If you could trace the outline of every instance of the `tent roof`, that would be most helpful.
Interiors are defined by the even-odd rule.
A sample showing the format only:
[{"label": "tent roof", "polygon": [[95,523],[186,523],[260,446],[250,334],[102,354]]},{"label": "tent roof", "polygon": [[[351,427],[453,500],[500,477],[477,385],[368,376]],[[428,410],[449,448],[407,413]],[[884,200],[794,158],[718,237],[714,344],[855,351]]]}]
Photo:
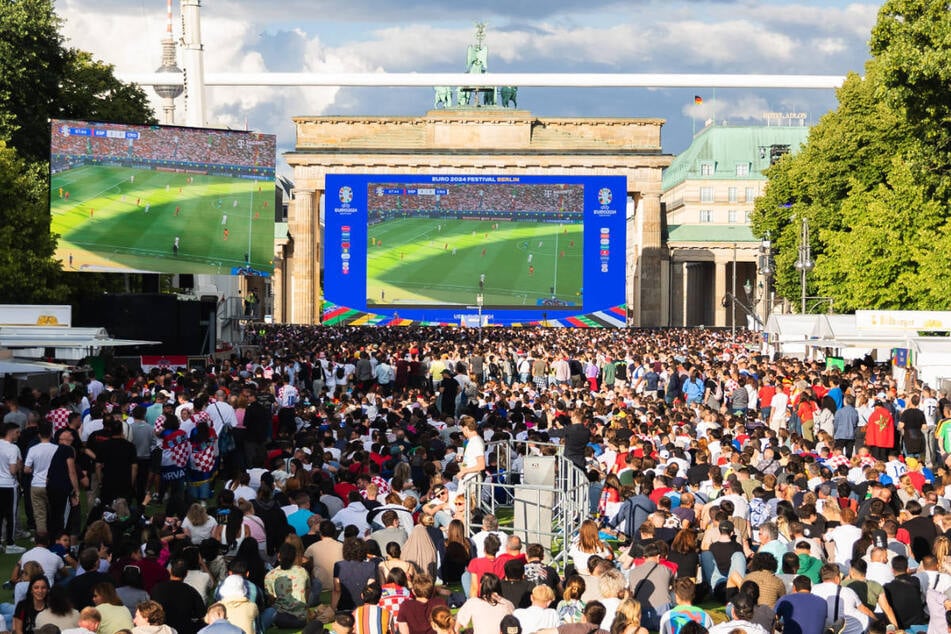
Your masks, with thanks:
[{"label": "tent roof", "polygon": [[800,338],[804,340],[811,336],[817,322],[823,316],[809,314],[805,315],[795,314],[771,314],[766,325],[766,331],[772,335],[776,335],[787,340],[791,338]]},{"label": "tent roof", "polygon": [[0,327],[0,346],[12,348],[76,348],[151,345],[162,343],[158,341],[113,339],[104,328],[80,328],[45,326],[13,326],[11,327]]}]

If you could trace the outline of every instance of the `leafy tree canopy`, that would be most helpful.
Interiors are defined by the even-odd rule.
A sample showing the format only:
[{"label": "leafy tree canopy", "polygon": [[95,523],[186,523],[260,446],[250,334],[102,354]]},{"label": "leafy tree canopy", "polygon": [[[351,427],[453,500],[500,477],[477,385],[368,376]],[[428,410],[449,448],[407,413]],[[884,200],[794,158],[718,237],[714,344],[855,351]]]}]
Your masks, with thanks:
[{"label": "leafy tree canopy", "polygon": [[937,309],[951,306],[951,298],[940,291],[940,282],[951,270],[951,250],[935,249],[940,243],[951,247],[951,219],[947,210],[951,188],[951,98],[951,16],[946,3],[933,0],[886,0],[871,38],[873,57],[866,65],[864,78],[851,73],[837,93],[840,106],[820,119],[800,153],[784,157],[767,171],[769,182],[764,195],[756,201],[752,227],[758,235],[771,234],[776,250],[776,290],[787,298],[799,297],[800,281],[796,270],[802,218],[808,219],[811,230],[811,247],[817,267],[809,277],[808,294],[833,298],[837,310],[847,311],[863,308]]},{"label": "leafy tree canopy", "polygon": [[122,83],[115,77],[113,67],[95,59],[87,52],[66,48],[60,32],[62,21],[55,13],[52,0],[0,0],[0,255],[0,296],[3,302],[64,302],[83,294],[118,289],[122,276],[63,273],[59,262],[54,260],[55,238],[50,233],[48,174],[50,118],[65,118],[147,124],[155,123],[145,92],[137,86]]}]

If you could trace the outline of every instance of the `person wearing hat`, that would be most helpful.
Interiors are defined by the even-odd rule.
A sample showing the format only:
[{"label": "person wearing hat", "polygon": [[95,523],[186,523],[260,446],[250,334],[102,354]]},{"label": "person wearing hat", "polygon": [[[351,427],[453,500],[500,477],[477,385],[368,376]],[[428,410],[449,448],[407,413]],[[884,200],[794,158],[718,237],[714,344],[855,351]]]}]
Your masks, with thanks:
[{"label": "person wearing hat", "polygon": [[258,606],[248,598],[245,578],[236,574],[231,574],[224,580],[219,589],[220,603],[226,610],[228,621],[242,630],[246,634],[255,634],[255,622],[259,614]]},{"label": "person wearing hat", "polygon": [[704,579],[717,594],[720,599],[724,598],[727,579],[736,573],[741,579],[746,573],[746,559],[742,547],[736,540],[735,527],[723,511],[718,511],[716,515],[718,519],[718,536],[708,549],[701,552],[701,566]]}]

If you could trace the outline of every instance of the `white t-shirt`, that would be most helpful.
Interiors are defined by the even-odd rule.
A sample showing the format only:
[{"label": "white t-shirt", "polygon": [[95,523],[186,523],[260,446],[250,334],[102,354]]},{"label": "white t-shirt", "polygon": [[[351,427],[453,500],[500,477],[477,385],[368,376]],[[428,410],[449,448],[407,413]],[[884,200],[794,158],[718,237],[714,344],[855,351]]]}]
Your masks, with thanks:
[{"label": "white t-shirt", "polygon": [[860,634],[868,628],[869,620],[867,616],[860,611],[861,601],[855,592],[849,588],[839,586],[832,582],[824,582],[813,586],[812,593],[827,601],[826,626],[833,624],[836,611],[836,594],[839,593],[838,606],[838,612],[839,618],[845,618],[845,628],[842,634]]},{"label": "white t-shirt", "polygon": [[[481,437],[477,434],[467,440],[462,461],[463,466],[469,468],[477,466],[479,456],[484,457],[485,451],[485,446]],[[467,480],[476,477],[481,474],[472,473],[468,473],[462,479]]]},{"label": "white t-shirt", "polygon": [[830,530],[825,534],[824,538],[827,542],[832,541],[835,545],[835,563],[846,566],[850,563],[855,542],[859,540],[862,536],[861,529],[850,524],[842,524]]},{"label": "white t-shirt", "polygon": [[191,542],[195,545],[199,545],[203,540],[211,537],[211,534],[217,525],[217,521],[210,516],[202,526],[194,526],[187,517],[182,524],[183,528],[189,531]]},{"label": "white t-shirt", "polygon": [[548,608],[542,608],[533,605],[527,608],[514,609],[513,615],[518,619],[524,634],[531,634],[542,629],[556,628],[559,623],[558,613],[554,609]]},{"label": "white t-shirt", "polygon": [[47,483],[47,475],[52,459],[59,446],[49,442],[42,442],[28,449],[24,464],[27,467],[31,468],[33,474],[31,487],[38,488],[45,488]]},{"label": "white t-shirt", "polygon": [[23,564],[30,561],[34,561],[40,565],[47,579],[52,587],[58,571],[64,567],[63,559],[45,547],[41,546],[37,546],[23,553],[19,561],[21,568]]},{"label": "white t-shirt", "polygon": [[0,439],[0,488],[13,488],[17,484],[15,476],[10,472],[10,467],[16,465],[21,459],[21,453],[18,446],[4,439]]}]

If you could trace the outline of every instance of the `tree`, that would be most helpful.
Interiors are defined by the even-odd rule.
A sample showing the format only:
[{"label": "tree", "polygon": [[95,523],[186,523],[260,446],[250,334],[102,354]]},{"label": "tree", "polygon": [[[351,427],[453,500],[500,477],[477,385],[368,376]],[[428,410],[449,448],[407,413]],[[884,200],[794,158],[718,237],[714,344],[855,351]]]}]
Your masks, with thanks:
[{"label": "tree", "polygon": [[50,0],[1,0],[0,5],[0,178],[0,274],[0,294],[6,302],[65,302],[82,294],[120,289],[123,279],[117,275],[70,274],[62,272],[61,264],[53,259],[56,238],[50,235],[48,166],[50,133],[49,120],[57,117],[128,123],[151,124],[155,122],[145,94],[138,86],[122,83],[114,76],[113,67],[96,60],[87,52],[65,48],[59,30],[62,25]]},{"label": "tree", "polygon": [[[951,138],[942,130],[950,123],[947,73],[951,67],[951,20],[938,9],[940,4],[946,14],[946,3],[933,0],[890,0],[883,5],[873,39],[874,58],[867,63],[864,78],[851,73],[837,93],[840,107],[824,116],[811,131],[807,142],[798,154],[785,157],[767,171],[768,186],[754,208],[753,229],[759,236],[769,232],[776,249],[776,289],[782,297],[799,296],[799,276],[793,264],[797,261],[802,217],[810,221],[816,268],[810,276],[808,293],[831,297],[839,310],[863,308],[932,308],[951,304],[934,290],[937,273],[951,271],[951,251],[934,252],[936,243],[951,244],[947,202],[949,188],[948,155],[938,141]],[[930,65],[936,59],[944,60],[941,72]],[[922,81],[897,90],[898,83]],[[934,86],[945,76],[943,92]]]},{"label": "tree", "polygon": [[60,18],[55,14],[51,0],[5,0],[0,3],[0,114],[0,135],[28,161],[39,161],[48,158],[49,119],[53,117],[60,84],[67,67],[67,56],[59,30],[62,25]]},{"label": "tree", "polygon": [[49,230],[49,196],[46,171],[42,164],[26,162],[0,140],[0,202],[0,246],[0,295],[5,303],[32,303],[61,302],[69,295],[69,289],[58,262],[51,258],[56,243]]}]

